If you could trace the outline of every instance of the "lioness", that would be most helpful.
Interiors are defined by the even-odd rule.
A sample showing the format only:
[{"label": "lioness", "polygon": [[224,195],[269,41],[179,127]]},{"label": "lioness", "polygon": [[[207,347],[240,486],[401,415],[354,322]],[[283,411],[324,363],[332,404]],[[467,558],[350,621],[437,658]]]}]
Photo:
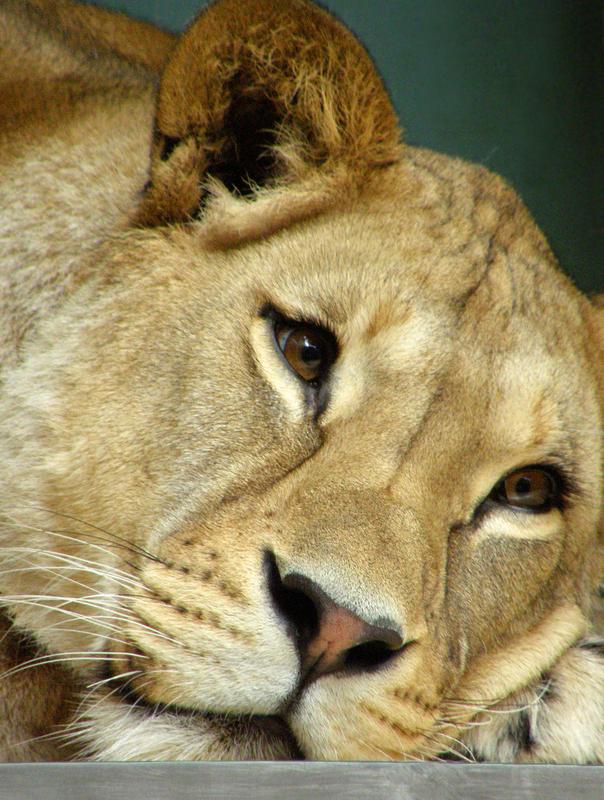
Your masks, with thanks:
[{"label": "lioness", "polygon": [[561,273],[544,239],[514,191],[488,170],[402,144],[395,113],[367,53],[341,24],[306,0],[220,0],[203,12],[180,40],[115,14],[58,0],[3,0],[0,10],[1,147],[0,396],[1,615],[0,748],[1,759],[450,759],[591,763],[604,761],[604,643],[593,631],[599,532],[602,528],[602,416],[604,405],[604,308],[581,295]]}]

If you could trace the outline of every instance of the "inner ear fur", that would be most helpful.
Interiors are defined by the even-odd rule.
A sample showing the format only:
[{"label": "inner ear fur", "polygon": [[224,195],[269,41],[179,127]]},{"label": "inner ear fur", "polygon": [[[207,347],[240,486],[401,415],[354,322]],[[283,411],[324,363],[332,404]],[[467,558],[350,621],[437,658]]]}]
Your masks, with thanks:
[{"label": "inner ear fur", "polygon": [[218,181],[235,197],[256,196],[261,189],[276,189],[345,176],[350,186],[361,185],[366,171],[390,164],[400,159],[400,133],[395,112],[372,61],[358,40],[334,17],[306,0],[218,0],[200,15],[178,43],[163,73],[158,96],[150,178],[137,219],[141,224],[154,225],[189,220],[198,216],[206,198],[206,187]]}]

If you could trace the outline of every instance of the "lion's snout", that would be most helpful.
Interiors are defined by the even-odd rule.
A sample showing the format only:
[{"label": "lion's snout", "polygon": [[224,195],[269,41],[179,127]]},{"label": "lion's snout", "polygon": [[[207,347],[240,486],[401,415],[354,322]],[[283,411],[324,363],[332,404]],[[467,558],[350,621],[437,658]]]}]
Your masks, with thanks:
[{"label": "lion's snout", "polygon": [[405,643],[396,623],[386,618],[370,622],[334,600],[319,584],[302,574],[293,571],[281,576],[275,560],[270,554],[267,558],[267,574],[270,593],[277,613],[286,623],[299,651],[301,662],[301,683],[305,686],[324,675],[337,672],[359,672],[372,671],[393,659],[404,650]]}]

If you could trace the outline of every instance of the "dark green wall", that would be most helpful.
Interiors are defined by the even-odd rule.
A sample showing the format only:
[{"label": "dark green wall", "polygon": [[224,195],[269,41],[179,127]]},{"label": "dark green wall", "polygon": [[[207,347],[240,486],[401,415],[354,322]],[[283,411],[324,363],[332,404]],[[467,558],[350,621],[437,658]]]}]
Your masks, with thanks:
[{"label": "dark green wall", "polygon": [[[604,290],[604,5],[601,0],[328,0],[325,4],[353,29],[370,50],[388,86],[410,142],[482,163],[505,176],[517,189],[544,230],[563,267],[584,291]],[[176,30],[183,28],[202,4],[196,0],[105,0],[99,4],[126,11]]]}]

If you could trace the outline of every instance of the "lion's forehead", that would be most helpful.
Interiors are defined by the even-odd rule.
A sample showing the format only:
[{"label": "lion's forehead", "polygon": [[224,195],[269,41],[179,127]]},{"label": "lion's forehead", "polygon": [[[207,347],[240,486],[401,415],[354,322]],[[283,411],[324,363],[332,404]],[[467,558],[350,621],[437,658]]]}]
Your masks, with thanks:
[{"label": "lion's forehead", "polygon": [[260,244],[260,250],[268,255],[267,264],[260,272],[273,285],[282,276],[282,293],[298,299],[308,297],[321,305],[332,320],[352,315],[360,305],[382,304],[382,317],[405,314],[409,301],[449,306],[456,312],[457,320],[474,317],[488,330],[491,319],[501,323],[513,316],[541,318],[563,313],[565,326],[572,316],[575,329],[579,318],[578,293],[561,273],[544,238],[517,194],[498,176],[481,167],[427,151],[408,148],[402,162],[373,176],[359,196],[341,199],[336,207],[293,229],[288,229]]},{"label": "lion's forehead", "polygon": [[[269,265],[257,276],[264,293],[279,309],[295,318],[314,320],[334,331],[342,350],[332,377],[341,388],[353,381],[369,390],[371,382],[379,382],[381,392],[390,384],[403,390],[443,377],[453,369],[456,386],[460,379],[471,391],[484,393],[486,387],[525,405],[535,403],[546,393],[561,400],[585,382],[584,332],[580,304],[570,284],[558,273],[550,253],[532,235],[533,223],[521,208],[518,220],[510,220],[518,235],[502,242],[497,225],[473,239],[466,231],[461,238],[467,241],[461,253],[456,249],[454,232],[443,242],[441,232],[420,248],[415,240],[424,241],[424,225],[412,226],[405,210],[401,211],[399,229],[377,214],[361,225],[356,212],[318,221],[287,239],[269,245],[264,262]],[[530,223],[528,236],[523,228]]]}]

